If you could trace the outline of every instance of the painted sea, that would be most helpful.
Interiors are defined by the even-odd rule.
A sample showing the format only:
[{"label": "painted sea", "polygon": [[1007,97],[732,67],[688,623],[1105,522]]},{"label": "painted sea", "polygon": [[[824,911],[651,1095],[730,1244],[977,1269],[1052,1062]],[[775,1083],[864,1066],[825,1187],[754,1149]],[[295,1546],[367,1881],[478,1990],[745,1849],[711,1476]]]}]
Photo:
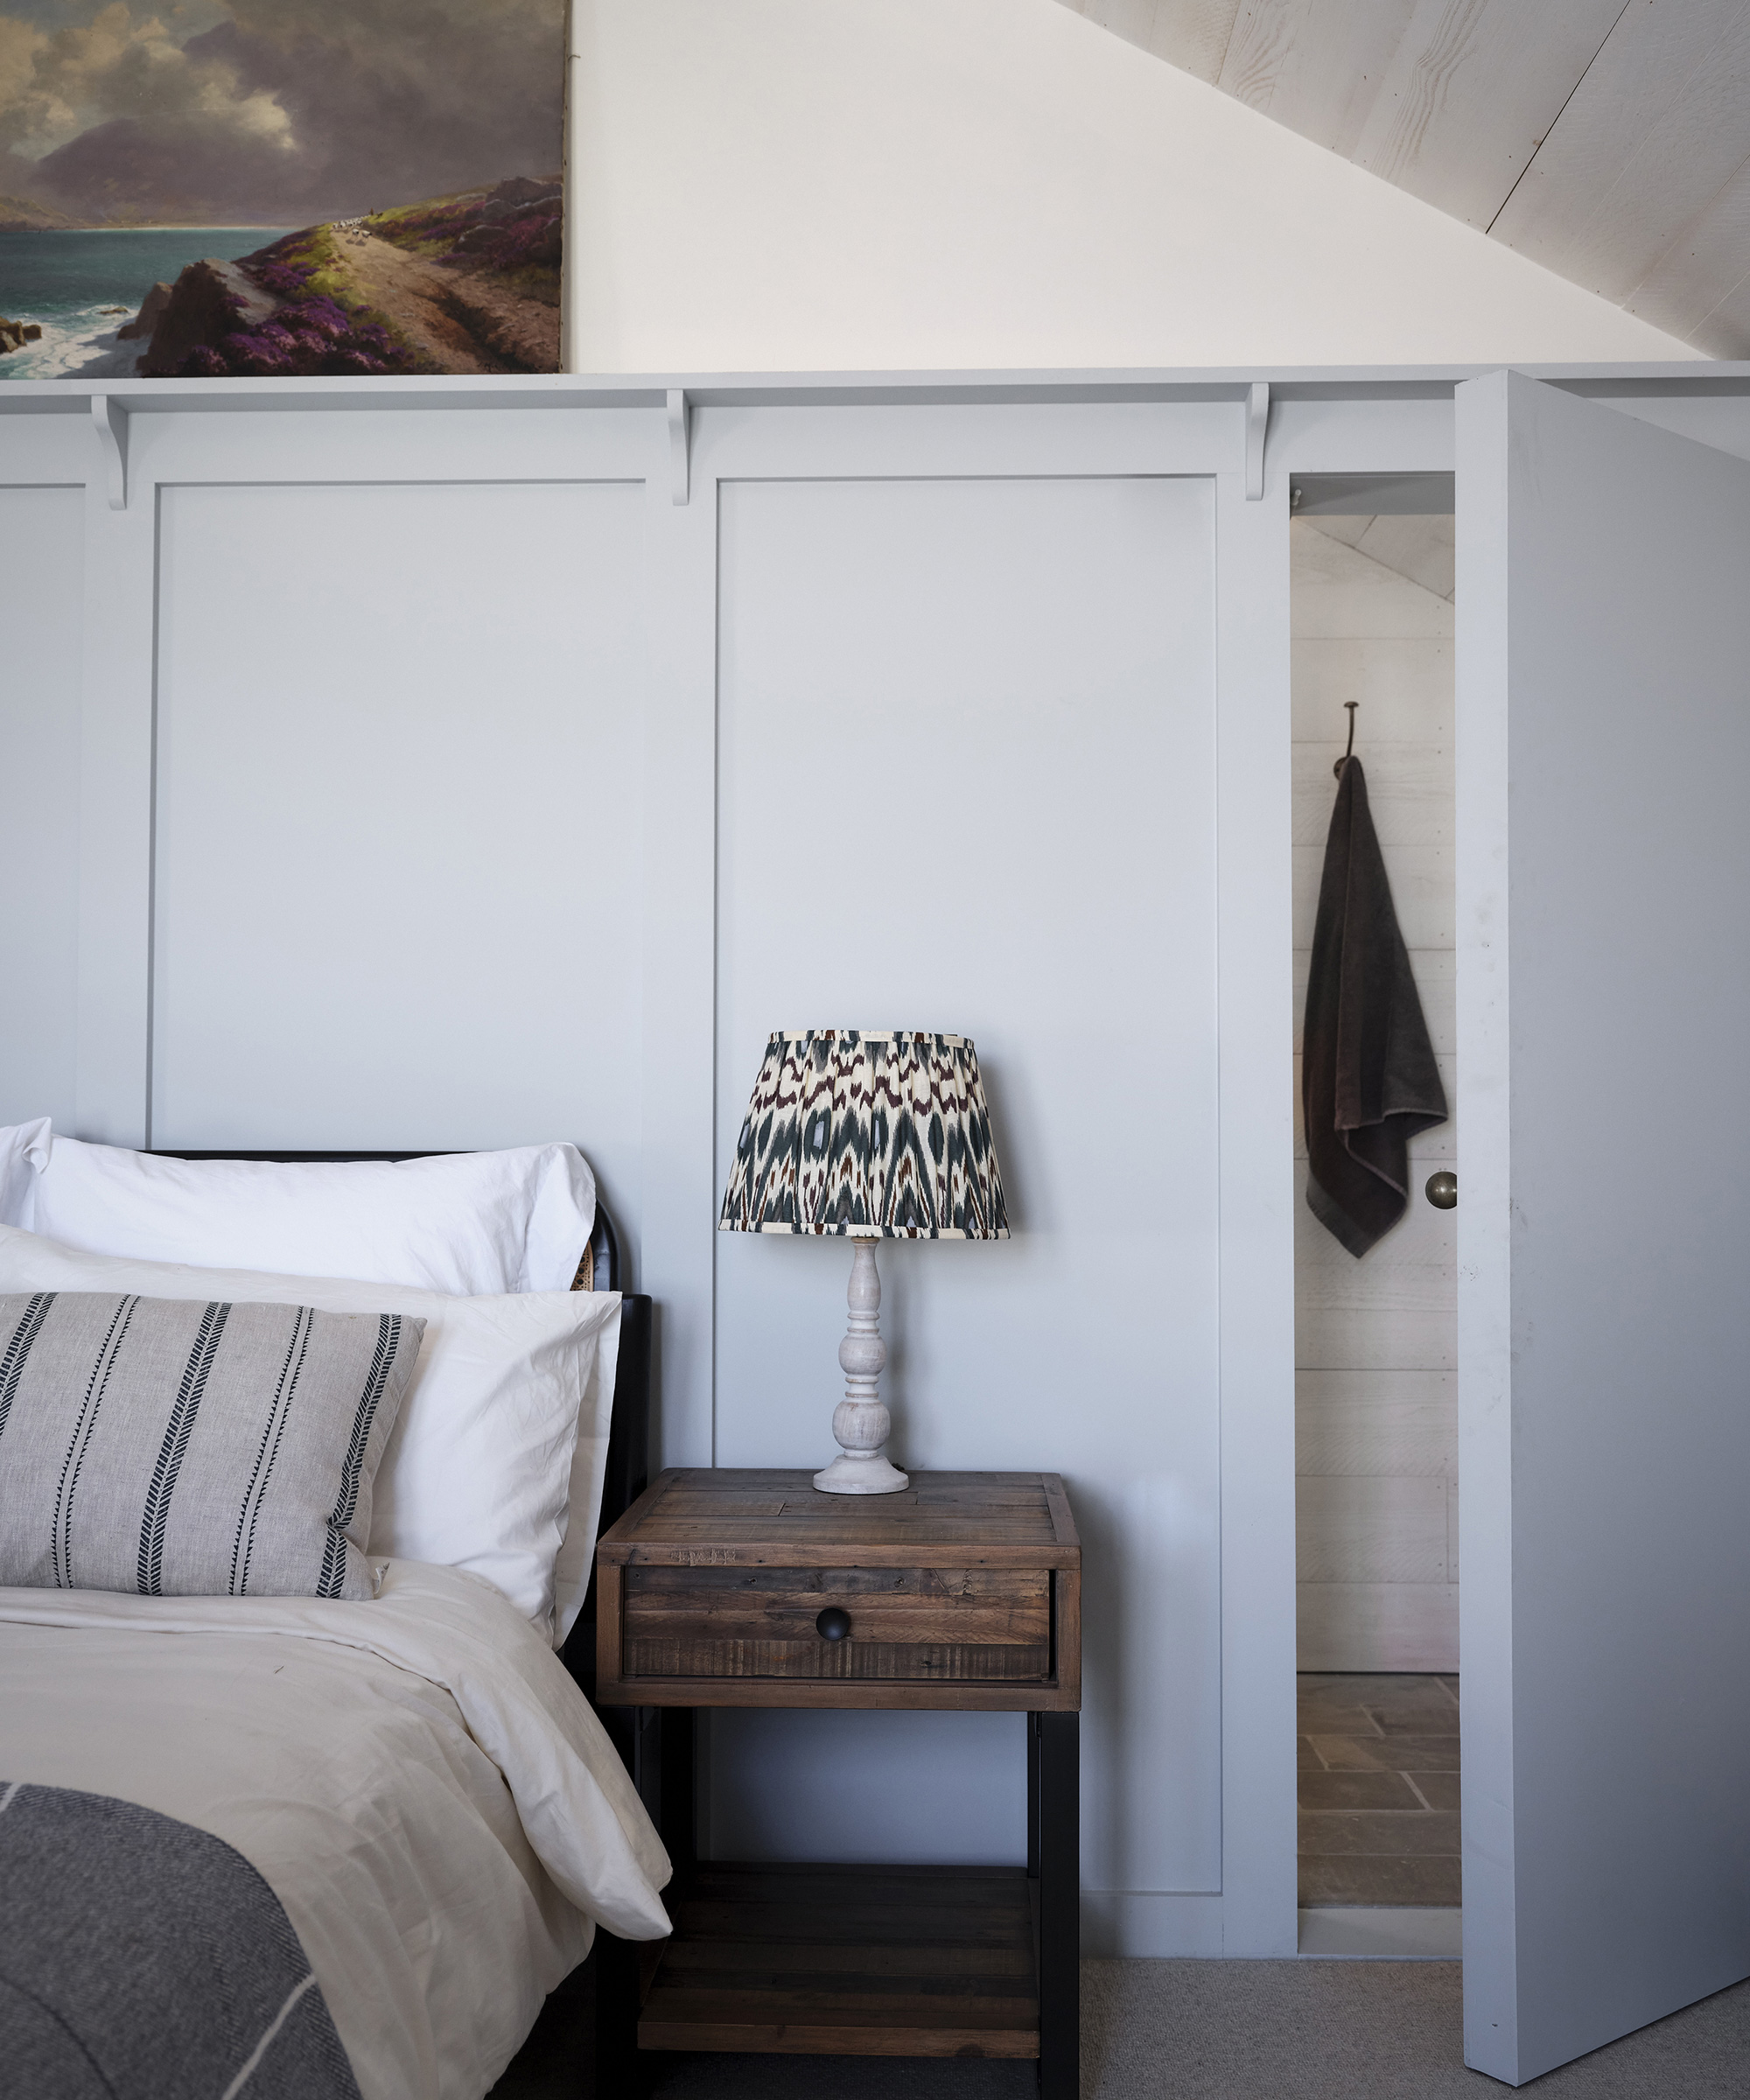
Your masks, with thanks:
[{"label": "painted sea", "polygon": [[0,380],[132,375],[144,341],[116,342],[115,330],[131,320],[155,281],[173,282],[184,265],[207,256],[232,261],[263,247],[288,228],[247,227],[0,232],[0,317],[41,325],[42,339],[0,358]]}]

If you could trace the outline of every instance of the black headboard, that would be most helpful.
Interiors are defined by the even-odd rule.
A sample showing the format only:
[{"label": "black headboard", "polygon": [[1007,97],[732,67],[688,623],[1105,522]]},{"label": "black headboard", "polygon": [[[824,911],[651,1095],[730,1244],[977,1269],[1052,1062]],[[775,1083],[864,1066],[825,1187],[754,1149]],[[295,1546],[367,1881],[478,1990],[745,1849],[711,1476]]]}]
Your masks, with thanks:
[{"label": "black headboard", "polygon": [[[648,1480],[653,1300],[646,1295],[625,1292],[599,1530],[606,1530],[642,1493]],[[194,1151],[152,1147],[152,1156],[192,1160],[250,1160],[280,1164],[396,1161],[449,1155],[419,1152]],[[622,1290],[623,1265],[619,1237],[608,1212],[598,1195],[591,1242],[595,1289]],[[586,1692],[592,1692],[595,1675],[594,1576],[592,1570],[588,1598],[562,1654],[568,1669]]]}]

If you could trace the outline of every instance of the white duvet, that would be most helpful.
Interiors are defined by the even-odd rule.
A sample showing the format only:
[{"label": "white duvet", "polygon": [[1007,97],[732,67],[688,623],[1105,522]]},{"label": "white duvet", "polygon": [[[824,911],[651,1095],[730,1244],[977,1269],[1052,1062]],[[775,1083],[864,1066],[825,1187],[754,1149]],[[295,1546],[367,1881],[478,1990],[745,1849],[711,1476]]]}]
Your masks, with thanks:
[{"label": "white duvet", "polygon": [[596,1920],[626,1938],[655,1939],[669,1929],[657,1892],[669,1876],[669,1862],[606,1733],[559,1661],[515,1609],[482,1579],[450,1568],[391,1561],[374,1601],[353,1603],[291,1598],[196,1599],[0,1587],[0,1779],[72,1788],[135,1802],[211,1832],[248,1858],[278,1896],[305,1950],[366,2100],[479,2100],[518,2048],[544,1997],[588,1952]]}]

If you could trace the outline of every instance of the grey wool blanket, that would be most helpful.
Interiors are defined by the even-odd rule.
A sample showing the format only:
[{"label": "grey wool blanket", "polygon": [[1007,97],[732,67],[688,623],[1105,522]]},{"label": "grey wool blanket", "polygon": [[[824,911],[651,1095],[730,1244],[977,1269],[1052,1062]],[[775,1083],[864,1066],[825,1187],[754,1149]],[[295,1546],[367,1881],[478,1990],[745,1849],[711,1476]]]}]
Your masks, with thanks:
[{"label": "grey wool blanket", "polygon": [[99,1795],[0,1781],[0,2092],[33,2100],[359,2100],[358,2085],[301,1945],[273,1891],[242,1855],[216,1838],[150,1810]]},{"label": "grey wool blanket", "polygon": [[1374,827],[1361,762],[1351,757],[1342,769],[1328,835],[1312,942],[1304,1033],[1302,1088],[1311,1210],[1357,1259],[1399,1221],[1408,1203],[1408,1139],[1447,1119],[1448,1109]]}]

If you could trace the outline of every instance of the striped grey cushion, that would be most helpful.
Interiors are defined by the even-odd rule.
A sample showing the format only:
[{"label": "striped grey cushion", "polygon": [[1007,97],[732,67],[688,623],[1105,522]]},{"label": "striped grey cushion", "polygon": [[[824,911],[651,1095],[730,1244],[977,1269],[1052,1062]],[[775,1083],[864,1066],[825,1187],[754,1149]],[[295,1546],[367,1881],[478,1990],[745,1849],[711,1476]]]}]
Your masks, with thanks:
[{"label": "striped grey cushion", "polygon": [[0,1296],[0,1585],[180,1594],[295,1594],[365,1600],[373,1592],[364,1550],[370,1527],[372,1482],[416,1362],[424,1321],[407,1315],[338,1315],[295,1306],[171,1300],[127,1294],[47,1292]]}]

